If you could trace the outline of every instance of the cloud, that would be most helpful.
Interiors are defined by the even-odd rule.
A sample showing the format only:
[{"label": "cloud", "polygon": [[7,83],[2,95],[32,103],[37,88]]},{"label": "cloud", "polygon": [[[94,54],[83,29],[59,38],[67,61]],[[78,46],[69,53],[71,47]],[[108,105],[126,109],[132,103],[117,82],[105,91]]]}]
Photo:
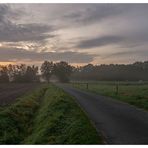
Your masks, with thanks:
[{"label": "cloud", "polygon": [[135,50],[121,51],[117,52],[108,54],[106,56],[102,56],[102,59],[115,58],[119,57],[117,58],[126,57],[127,58],[128,57],[132,57],[130,56],[135,57],[137,56],[138,58],[139,56],[142,57],[147,57],[148,55],[148,50],[146,49],[133,49]]},{"label": "cloud", "polygon": [[[131,47],[132,48],[143,45],[147,46],[148,38],[148,5],[146,4],[84,4],[86,5],[81,4],[78,8],[74,5],[72,5],[76,7],[76,10],[71,9],[71,11],[65,13],[62,18],[67,24],[70,23],[69,25],[73,27],[73,26],[77,25],[77,27],[81,27],[84,33],[89,32],[87,33],[91,36],[94,34],[93,29],[94,31],[94,27],[92,30],[92,34],[88,27],[86,31],[85,29],[86,25],[90,26],[90,30],[91,30],[92,25],[97,24],[95,25],[96,29],[96,32],[101,32],[100,35],[101,36],[101,34],[105,34],[106,36],[110,36],[110,34],[113,36],[120,36],[124,37],[124,41],[122,42],[115,41],[114,43],[118,44],[120,43],[120,46],[127,48]],[[92,41],[90,36],[90,39],[87,40],[81,43],[78,42],[78,46],[82,49],[85,48],[90,48],[104,46],[113,42],[105,39],[98,41],[94,39]],[[97,25],[99,29],[97,31]],[[99,23],[102,22],[104,23]]]},{"label": "cloud", "polygon": [[5,16],[8,12],[8,6],[4,5],[0,5],[0,22],[2,22],[4,20]]},{"label": "cloud", "polygon": [[92,62],[94,58],[95,57],[99,55],[83,53],[67,51],[63,52],[43,52],[29,51],[22,48],[2,48],[1,46],[0,51],[0,60],[1,62],[8,61],[10,62],[15,61],[42,61],[46,60],[57,61],[66,61],[72,63],[83,63]]},{"label": "cloud", "polygon": [[6,25],[11,22],[19,19],[24,15],[26,14],[23,10],[19,9],[17,9],[13,10],[11,6],[7,4],[0,4],[0,25]]},{"label": "cloud", "polygon": [[14,11],[12,11],[10,7],[6,5],[0,5],[0,42],[15,42],[26,41],[35,42],[42,41],[46,39],[55,37],[55,34],[52,33],[55,31],[55,27],[54,26],[50,26],[45,24],[38,23],[22,24],[17,24],[13,22],[9,16],[15,16],[12,18],[17,18],[20,14]]},{"label": "cloud", "polygon": [[[146,51],[139,49],[146,49],[148,45],[148,4],[61,4],[9,4],[0,4],[0,59],[6,61],[6,59],[11,60],[22,60],[22,59],[38,61],[46,59],[61,60],[65,60],[75,62],[85,62],[87,63],[93,61],[94,57],[97,64],[100,58],[95,59],[95,57],[99,55],[91,55],[93,47],[93,52],[98,53],[103,56],[98,57],[102,57],[106,54],[108,59],[112,59],[115,57],[120,58],[126,58],[125,62],[133,53],[135,60],[144,58],[146,54],[147,55]],[[87,53],[74,52],[70,52],[75,50],[76,51],[84,51]],[[53,51],[56,52],[49,52],[49,49]],[[5,49],[5,52],[2,50]],[[107,61],[106,59],[103,61]]]},{"label": "cloud", "polygon": [[[62,16],[62,19],[64,19],[73,23],[79,24],[83,24],[87,25],[96,22],[101,21],[105,19],[114,17],[126,12],[129,10],[130,10],[130,6],[125,4],[119,5],[121,4],[86,4],[84,5],[80,4],[81,8],[76,11],[70,11]],[[75,6],[74,4],[73,7]]]},{"label": "cloud", "polygon": [[[1,23],[6,21],[7,20],[8,22],[8,16],[9,18],[11,14],[12,17],[14,14],[14,13],[11,8],[12,7],[7,6],[9,5],[4,4],[0,4],[0,21]],[[18,14],[19,16],[19,13]]]},{"label": "cloud", "polygon": [[50,34],[48,33],[54,31],[53,27],[40,24],[20,24],[16,25],[16,24],[9,23],[9,24],[6,25],[8,26],[4,26],[0,28],[0,41],[3,42],[11,42],[28,41],[33,42],[42,41],[46,39],[55,37],[55,35],[54,34]]},{"label": "cloud", "polygon": [[84,49],[98,47],[107,45],[119,43],[124,40],[124,38],[120,36],[116,36],[110,35],[109,36],[105,36],[93,38],[89,39],[83,40],[79,42],[78,43],[76,46],[78,48]]}]

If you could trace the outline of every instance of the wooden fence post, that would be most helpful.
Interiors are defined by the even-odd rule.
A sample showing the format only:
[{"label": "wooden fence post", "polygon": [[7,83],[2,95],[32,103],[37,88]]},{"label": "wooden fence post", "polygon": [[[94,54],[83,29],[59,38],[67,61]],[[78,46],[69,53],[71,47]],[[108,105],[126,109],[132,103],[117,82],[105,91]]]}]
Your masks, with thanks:
[{"label": "wooden fence post", "polygon": [[116,95],[118,95],[119,90],[119,86],[117,82],[116,87]]},{"label": "wooden fence post", "polygon": [[86,83],[86,87],[88,90],[88,83]]}]

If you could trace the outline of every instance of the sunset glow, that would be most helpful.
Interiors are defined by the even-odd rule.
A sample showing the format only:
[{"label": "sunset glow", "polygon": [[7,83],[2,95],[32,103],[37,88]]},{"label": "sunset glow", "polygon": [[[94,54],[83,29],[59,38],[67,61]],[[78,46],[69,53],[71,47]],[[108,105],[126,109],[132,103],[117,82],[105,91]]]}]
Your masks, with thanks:
[{"label": "sunset glow", "polygon": [[0,62],[0,65],[4,65],[3,66],[11,64],[16,64],[13,62]]}]

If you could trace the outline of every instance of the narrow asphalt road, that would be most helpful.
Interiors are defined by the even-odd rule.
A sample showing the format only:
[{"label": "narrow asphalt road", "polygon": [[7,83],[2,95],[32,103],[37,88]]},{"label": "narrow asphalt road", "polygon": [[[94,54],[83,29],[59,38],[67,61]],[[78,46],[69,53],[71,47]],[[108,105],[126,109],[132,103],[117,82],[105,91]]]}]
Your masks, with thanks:
[{"label": "narrow asphalt road", "polygon": [[98,132],[101,132],[104,137],[107,144],[148,144],[148,112],[137,108],[133,106],[121,102],[111,98],[98,95],[80,90],[77,89],[65,84],[57,84],[58,86],[62,88],[68,93],[75,97],[76,100],[84,110],[87,114],[94,124]]}]

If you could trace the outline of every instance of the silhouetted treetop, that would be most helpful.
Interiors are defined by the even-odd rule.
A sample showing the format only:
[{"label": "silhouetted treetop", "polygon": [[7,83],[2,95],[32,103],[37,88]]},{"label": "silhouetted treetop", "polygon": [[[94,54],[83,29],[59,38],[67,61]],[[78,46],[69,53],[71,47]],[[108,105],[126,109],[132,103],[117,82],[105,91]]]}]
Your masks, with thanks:
[{"label": "silhouetted treetop", "polygon": [[[148,81],[148,61],[142,62],[136,62],[132,64],[126,64],[128,65],[122,64],[111,64],[107,65],[105,64],[97,65],[89,64],[82,66],[77,66],[75,67],[70,65],[66,62],[63,61],[54,63],[51,61],[44,61],[40,68],[41,75],[44,80],[48,82],[50,81],[51,76],[56,76],[60,82],[67,82],[70,80],[90,80],[101,81],[99,80],[106,81],[110,81],[114,80],[119,81],[140,81],[138,80]],[[13,65],[9,64],[10,65],[4,66],[0,65],[0,82],[4,83],[5,82],[38,82],[39,80],[39,67],[34,65],[30,66],[28,66],[24,64],[17,65]]]}]

